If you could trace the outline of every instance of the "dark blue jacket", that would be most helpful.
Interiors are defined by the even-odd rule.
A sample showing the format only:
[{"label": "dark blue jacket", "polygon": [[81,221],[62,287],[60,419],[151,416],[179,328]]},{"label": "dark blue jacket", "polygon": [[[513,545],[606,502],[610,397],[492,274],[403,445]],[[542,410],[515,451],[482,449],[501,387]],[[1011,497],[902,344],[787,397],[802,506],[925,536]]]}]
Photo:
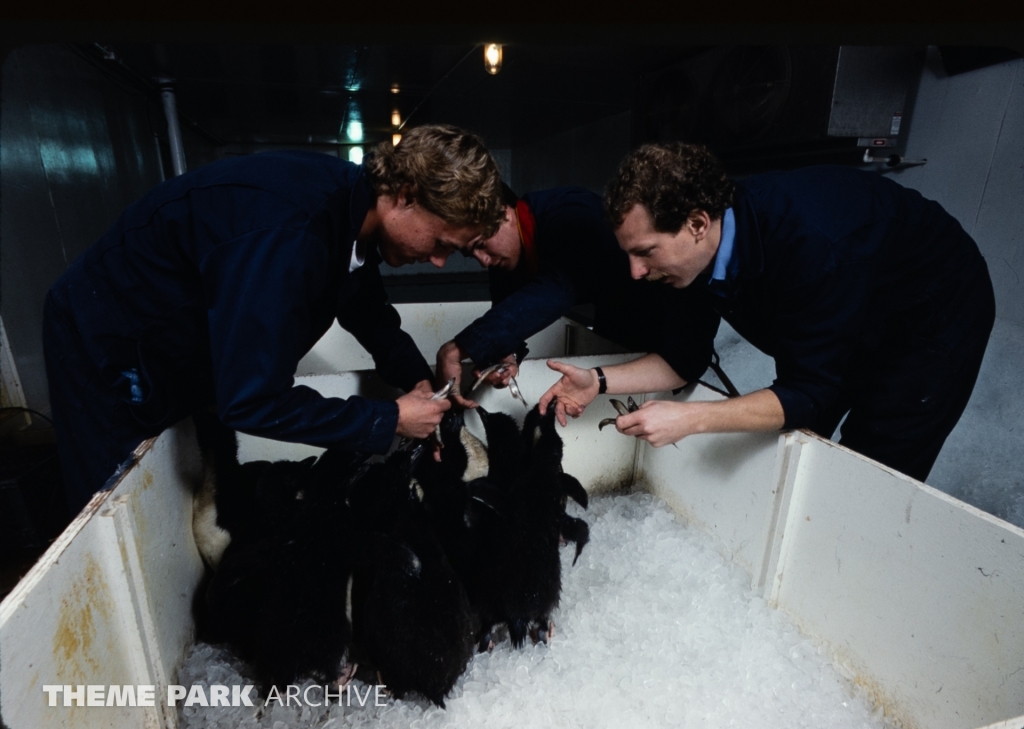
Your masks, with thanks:
[{"label": "dark blue jacket", "polygon": [[395,433],[398,414],[397,403],[360,398],[326,398],[292,380],[297,364],[336,319],[372,354],[378,371],[387,383],[408,390],[432,373],[387,300],[373,250],[364,266],[349,273],[351,250],[374,197],[360,167],[320,153],[279,152],[225,159],[161,184],[129,208],[104,236],[78,259],[52,288],[53,299],[73,317],[82,348],[99,369],[103,384],[131,403],[135,419],[152,430],[168,426],[199,408],[214,404],[224,423],[237,430],[273,439],[381,452],[387,449]]},{"label": "dark blue jacket", "polygon": [[[455,336],[455,342],[480,367],[514,353],[525,354],[524,340],[553,323],[576,304],[596,303],[594,330],[636,352],[651,349],[663,338],[662,319],[654,314],[677,306],[676,302],[691,295],[631,279],[627,255],[621,250],[604,213],[601,197],[585,188],[566,187],[530,193],[523,197],[535,219],[535,243],[540,271],[531,279],[524,254],[514,272],[493,268],[488,271],[494,307]],[[688,350],[678,353],[674,361],[696,380],[710,361],[710,345],[705,353]],[[714,336],[719,321],[712,312],[693,325],[696,331]]]},{"label": "dark blue jacket", "polygon": [[[988,271],[976,244],[940,205],[876,173],[833,165],[753,176],[738,183],[733,207],[736,221],[735,245],[726,280],[709,285],[703,278],[691,286],[705,298],[694,297],[693,316],[710,305],[752,344],[775,359],[777,377],[771,388],[784,407],[786,428],[807,427],[837,398],[854,352],[876,348],[890,327],[898,325],[911,336],[942,338],[945,323],[935,312]],[[698,347],[707,346],[683,329],[688,325],[685,317],[679,322],[680,342]]]}]

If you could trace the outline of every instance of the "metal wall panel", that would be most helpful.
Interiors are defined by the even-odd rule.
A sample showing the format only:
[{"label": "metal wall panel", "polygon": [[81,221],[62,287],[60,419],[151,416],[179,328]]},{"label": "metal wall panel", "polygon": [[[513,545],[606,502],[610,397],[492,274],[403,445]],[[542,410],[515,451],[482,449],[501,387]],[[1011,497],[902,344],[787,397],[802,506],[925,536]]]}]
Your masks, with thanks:
[{"label": "metal wall panel", "polygon": [[33,46],[12,51],[3,65],[2,104],[0,135],[0,245],[2,313],[29,407],[47,411],[49,404],[43,360],[41,334],[43,304],[47,290],[73,260],[115,220],[123,208],[159,181],[156,152],[143,98],[129,96],[105,76],[69,50],[58,46]]},{"label": "metal wall panel", "polygon": [[920,72],[921,63],[918,49],[911,47],[886,47],[844,46],[840,48],[827,135],[834,137],[894,137],[898,135],[908,93]]}]

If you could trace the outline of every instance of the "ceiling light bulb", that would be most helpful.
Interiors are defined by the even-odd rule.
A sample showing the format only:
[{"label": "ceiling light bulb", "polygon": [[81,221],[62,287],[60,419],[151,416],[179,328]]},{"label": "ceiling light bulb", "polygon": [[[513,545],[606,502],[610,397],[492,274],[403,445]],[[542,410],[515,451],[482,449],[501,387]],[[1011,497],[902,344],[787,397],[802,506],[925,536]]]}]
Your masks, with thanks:
[{"label": "ceiling light bulb", "polygon": [[502,64],[503,52],[503,48],[501,44],[491,43],[484,46],[484,60],[485,68],[489,74],[494,75],[500,71]]},{"label": "ceiling light bulb", "polygon": [[363,126],[360,120],[353,120],[348,123],[347,130],[348,139],[354,142],[359,142],[363,141]]},{"label": "ceiling light bulb", "polygon": [[397,146],[401,140],[402,136],[400,133],[396,133],[392,135],[392,140],[393,146]]},{"label": "ceiling light bulb", "polygon": [[400,113],[397,109],[392,111],[391,118],[391,122],[394,127],[397,127],[401,125],[401,120]]},{"label": "ceiling light bulb", "polygon": [[398,94],[400,91],[399,85],[396,83],[392,85],[390,90],[392,94]]},{"label": "ceiling light bulb", "polygon": [[349,148],[348,158],[350,162],[357,164],[362,164],[363,156],[363,148],[360,146],[353,146]]}]

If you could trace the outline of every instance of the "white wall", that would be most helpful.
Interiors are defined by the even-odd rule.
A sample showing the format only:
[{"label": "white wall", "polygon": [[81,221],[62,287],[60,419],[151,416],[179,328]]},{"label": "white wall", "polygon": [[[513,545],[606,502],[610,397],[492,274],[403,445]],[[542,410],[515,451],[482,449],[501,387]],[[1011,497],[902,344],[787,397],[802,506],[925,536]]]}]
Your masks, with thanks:
[{"label": "white wall", "polygon": [[[1024,343],[1024,103],[1024,59],[946,77],[937,49],[930,48],[906,132],[905,149],[908,159],[927,158],[927,165],[888,173],[895,180],[942,204],[975,239],[987,260],[996,293],[998,317],[975,390],[962,419],[948,439],[927,481],[930,485],[1019,526],[1024,526],[1024,481],[1019,464],[1024,448],[1024,371],[1020,366]],[[716,344],[724,369],[744,393],[770,384],[774,376],[773,363],[723,324]]]},{"label": "white wall", "polygon": [[1024,149],[1024,58],[947,77],[936,48],[930,48],[915,100],[906,140],[906,156],[911,159],[927,158],[928,164],[890,173],[895,180],[942,204],[977,242],[987,260],[996,293],[997,317],[1024,327]]}]

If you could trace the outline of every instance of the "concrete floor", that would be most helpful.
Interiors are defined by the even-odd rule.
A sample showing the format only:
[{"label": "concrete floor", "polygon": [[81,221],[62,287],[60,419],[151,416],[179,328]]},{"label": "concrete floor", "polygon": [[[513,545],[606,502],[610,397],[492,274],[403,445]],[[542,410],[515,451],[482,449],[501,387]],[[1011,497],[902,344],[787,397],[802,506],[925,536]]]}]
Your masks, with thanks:
[{"label": "concrete floor", "polygon": [[[962,418],[948,439],[927,481],[929,485],[1024,529],[1024,478],[1020,462],[1024,456],[1024,366],[1024,328],[997,318],[973,395]],[[724,370],[742,394],[770,385],[775,375],[773,361],[744,340],[723,320],[716,342]],[[709,371],[704,379],[717,385],[717,378]]]}]

